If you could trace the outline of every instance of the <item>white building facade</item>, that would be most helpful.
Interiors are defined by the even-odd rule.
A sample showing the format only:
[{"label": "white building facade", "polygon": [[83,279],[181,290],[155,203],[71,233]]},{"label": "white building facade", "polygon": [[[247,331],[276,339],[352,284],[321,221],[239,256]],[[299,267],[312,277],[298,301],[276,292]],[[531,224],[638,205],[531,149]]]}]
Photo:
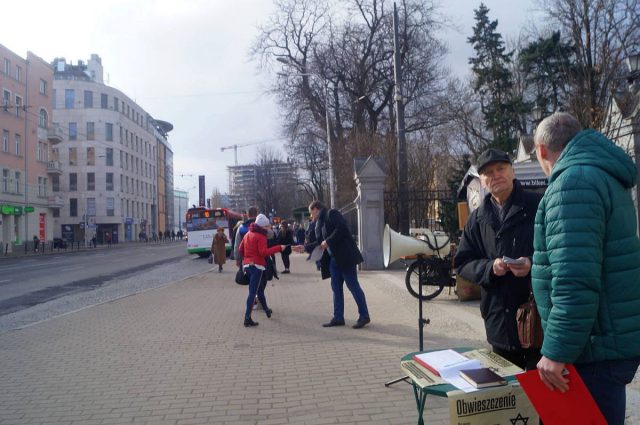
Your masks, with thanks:
[{"label": "white building facade", "polygon": [[[62,172],[52,179],[52,195],[62,198],[61,207],[56,211],[54,233],[67,240],[87,241],[94,237],[101,243],[109,239],[114,243],[141,239],[158,231],[158,223],[166,221],[167,217],[159,217],[164,208],[158,208],[158,201],[173,197],[173,192],[167,192],[167,173],[172,180],[172,170],[167,172],[167,161],[162,161],[163,172],[158,171],[160,147],[165,158],[170,148],[166,138],[168,123],[162,126],[125,94],[103,83],[103,69],[99,55],[92,55],[86,65],[80,61],[75,65],[70,65],[63,59],[54,59],[54,76],[52,96],[53,120],[63,131],[66,140],[51,150],[51,160],[59,162]],[[164,182],[159,184],[160,175]],[[172,159],[168,164],[172,168]]]}]

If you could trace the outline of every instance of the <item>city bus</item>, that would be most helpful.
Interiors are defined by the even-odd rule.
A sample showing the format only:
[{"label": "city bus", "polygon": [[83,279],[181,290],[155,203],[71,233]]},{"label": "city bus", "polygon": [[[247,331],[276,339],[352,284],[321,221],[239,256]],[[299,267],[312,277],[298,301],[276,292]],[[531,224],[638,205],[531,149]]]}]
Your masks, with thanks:
[{"label": "city bus", "polygon": [[223,227],[226,235],[229,241],[226,246],[227,254],[231,253],[232,245],[232,231],[237,222],[243,220],[242,214],[233,211],[225,208],[217,208],[195,207],[188,209],[186,216],[187,238],[187,250],[189,254],[197,254],[202,257],[208,257],[210,253],[213,237],[219,227]]}]

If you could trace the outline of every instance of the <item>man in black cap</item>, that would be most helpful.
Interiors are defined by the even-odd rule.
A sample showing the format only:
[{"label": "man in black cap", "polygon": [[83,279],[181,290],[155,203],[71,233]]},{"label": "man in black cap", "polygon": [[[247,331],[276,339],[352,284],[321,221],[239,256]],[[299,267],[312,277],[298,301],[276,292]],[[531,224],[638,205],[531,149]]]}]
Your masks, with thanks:
[{"label": "man in black cap", "polygon": [[515,176],[511,161],[505,152],[495,149],[488,149],[477,158],[477,167],[482,186],[489,192],[484,198],[480,206],[472,212],[465,226],[454,261],[457,273],[481,287],[481,313],[485,323],[487,339],[496,353],[524,369],[534,369],[540,357],[539,349],[523,349],[520,344],[517,331],[516,312],[519,306],[528,300],[531,286],[530,268],[532,263],[534,220],[538,204],[541,198],[540,194],[524,191]]}]

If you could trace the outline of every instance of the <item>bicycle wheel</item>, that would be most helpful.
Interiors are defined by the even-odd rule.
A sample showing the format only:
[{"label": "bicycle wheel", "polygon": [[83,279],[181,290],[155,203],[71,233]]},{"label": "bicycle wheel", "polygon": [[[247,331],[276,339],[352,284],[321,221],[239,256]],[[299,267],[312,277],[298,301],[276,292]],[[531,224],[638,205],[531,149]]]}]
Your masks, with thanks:
[{"label": "bicycle wheel", "polygon": [[[444,290],[444,285],[439,283],[437,273],[432,264],[418,260],[410,265],[407,271],[405,281],[407,289],[412,296],[419,299],[426,300],[430,300],[438,296]],[[419,269],[421,262],[423,265],[423,271],[422,282],[420,282],[420,276]],[[417,285],[422,284],[422,298],[419,294],[420,287]]]}]

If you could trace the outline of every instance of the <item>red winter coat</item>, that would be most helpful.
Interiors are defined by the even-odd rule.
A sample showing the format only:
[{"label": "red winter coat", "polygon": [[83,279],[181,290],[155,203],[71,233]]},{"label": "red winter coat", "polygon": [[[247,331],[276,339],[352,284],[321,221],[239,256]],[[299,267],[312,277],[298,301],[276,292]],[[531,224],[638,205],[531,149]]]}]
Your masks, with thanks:
[{"label": "red winter coat", "polygon": [[278,245],[268,248],[266,235],[261,234],[262,228],[252,223],[250,227],[250,231],[243,237],[239,247],[239,252],[243,259],[243,265],[255,265],[260,268],[264,268],[266,264],[265,258],[281,251],[281,245]]}]

